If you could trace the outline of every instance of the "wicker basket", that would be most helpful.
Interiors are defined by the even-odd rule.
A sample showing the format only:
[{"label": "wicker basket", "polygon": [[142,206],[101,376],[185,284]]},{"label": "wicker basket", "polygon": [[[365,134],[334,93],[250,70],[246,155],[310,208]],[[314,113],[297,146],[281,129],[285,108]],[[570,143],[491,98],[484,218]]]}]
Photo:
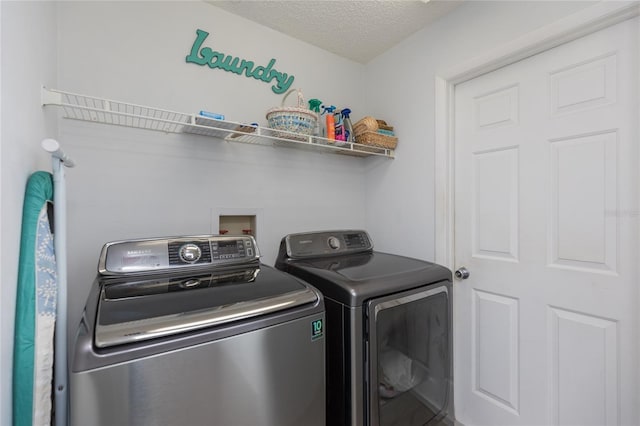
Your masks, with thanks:
[{"label": "wicker basket", "polygon": [[[284,95],[281,106],[269,109],[266,114],[269,128],[305,135],[309,135],[313,134],[318,118],[317,114],[305,107],[304,99],[301,90],[297,89],[292,89]],[[285,107],[284,105],[287,98],[292,92],[297,92],[298,103],[296,107]],[[298,136],[282,132],[275,132],[278,137],[293,139],[306,139],[306,136]]]},{"label": "wicker basket", "polygon": [[394,128],[387,125],[384,121],[376,119],[370,116],[367,116],[356,122],[353,128],[356,143],[366,145],[374,146],[389,149],[395,149],[398,142],[398,138],[394,136],[391,136],[378,133],[378,129],[384,127],[386,130]]},{"label": "wicker basket", "polygon": [[383,148],[388,149],[395,149],[397,145],[398,141],[398,137],[388,136],[376,132],[366,131],[364,133],[356,134],[355,139],[356,143],[366,145],[374,146]]},{"label": "wicker basket", "polygon": [[353,127],[354,136],[357,136],[358,134],[362,134],[368,131],[376,132],[378,129],[378,124],[376,119],[370,116],[366,116],[354,124]]}]

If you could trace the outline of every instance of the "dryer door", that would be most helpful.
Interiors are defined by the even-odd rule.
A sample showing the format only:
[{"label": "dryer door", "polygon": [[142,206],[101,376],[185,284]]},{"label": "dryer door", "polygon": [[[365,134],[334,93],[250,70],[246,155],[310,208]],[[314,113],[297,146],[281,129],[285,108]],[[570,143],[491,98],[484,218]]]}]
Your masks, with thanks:
[{"label": "dryer door", "polygon": [[367,359],[368,375],[368,410],[369,424],[373,426],[402,425],[423,425],[439,420],[446,415],[450,399],[450,385],[452,377],[451,342],[451,320],[448,282],[371,300],[367,305],[369,340]]}]

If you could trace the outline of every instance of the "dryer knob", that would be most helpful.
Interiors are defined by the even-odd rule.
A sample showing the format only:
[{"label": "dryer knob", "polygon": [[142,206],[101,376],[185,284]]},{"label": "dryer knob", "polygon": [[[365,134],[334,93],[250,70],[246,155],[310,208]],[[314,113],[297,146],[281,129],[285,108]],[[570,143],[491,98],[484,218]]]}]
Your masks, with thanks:
[{"label": "dryer knob", "polygon": [[200,258],[202,253],[200,248],[197,244],[189,243],[180,247],[179,254],[181,260],[187,263],[193,263],[197,262]]},{"label": "dryer knob", "polygon": [[337,238],[333,236],[328,239],[328,243],[329,247],[335,250],[339,249],[340,247],[340,240]]}]

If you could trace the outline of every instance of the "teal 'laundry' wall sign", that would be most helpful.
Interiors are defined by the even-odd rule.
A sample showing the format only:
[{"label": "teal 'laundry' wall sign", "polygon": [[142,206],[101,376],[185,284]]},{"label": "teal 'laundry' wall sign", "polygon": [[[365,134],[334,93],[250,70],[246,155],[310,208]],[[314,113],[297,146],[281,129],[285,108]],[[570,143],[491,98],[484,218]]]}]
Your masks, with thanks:
[{"label": "teal 'laundry' wall sign", "polygon": [[272,91],[277,94],[281,94],[287,91],[293,83],[295,76],[280,72],[273,68],[277,60],[271,59],[267,66],[255,66],[254,62],[224,54],[207,47],[202,46],[209,33],[198,28],[196,34],[196,38],[192,46],[190,54],[186,58],[186,62],[194,63],[202,66],[207,65],[212,69],[217,68],[240,75],[244,74],[246,76],[269,83],[275,80],[275,82],[272,86]]}]

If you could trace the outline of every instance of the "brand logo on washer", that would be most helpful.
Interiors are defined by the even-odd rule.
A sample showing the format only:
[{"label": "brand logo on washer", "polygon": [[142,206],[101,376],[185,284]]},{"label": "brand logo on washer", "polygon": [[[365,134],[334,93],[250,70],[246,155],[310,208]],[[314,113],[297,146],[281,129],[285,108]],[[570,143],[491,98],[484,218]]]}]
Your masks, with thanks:
[{"label": "brand logo on washer", "polygon": [[126,253],[128,255],[137,255],[152,254],[152,250],[150,249],[139,249],[135,250],[127,250]]},{"label": "brand logo on washer", "polygon": [[323,325],[323,319],[317,319],[319,320],[312,321],[311,324],[311,339],[312,341],[323,337],[324,330]]}]

